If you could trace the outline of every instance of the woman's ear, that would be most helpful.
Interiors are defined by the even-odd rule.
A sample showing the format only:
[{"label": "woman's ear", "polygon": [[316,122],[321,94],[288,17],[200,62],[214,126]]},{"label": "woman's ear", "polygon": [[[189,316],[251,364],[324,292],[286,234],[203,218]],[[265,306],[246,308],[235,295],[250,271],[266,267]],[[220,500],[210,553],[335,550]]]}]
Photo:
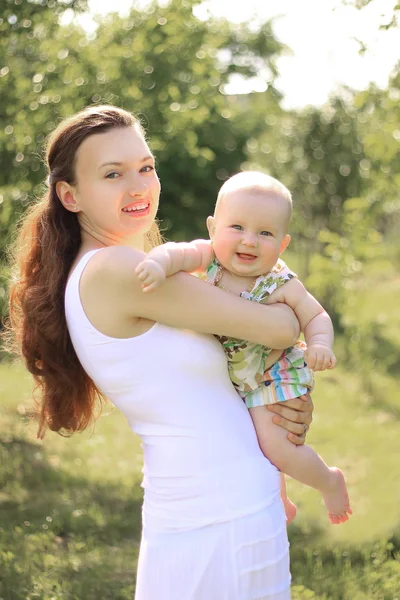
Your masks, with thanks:
[{"label": "woman's ear", "polygon": [[56,192],[59,199],[63,206],[69,211],[76,212],[79,208],[75,199],[74,191],[72,186],[66,182],[62,181],[56,182]]},{"label": "woman's ear", "polygon": [[209,234],[210,239],[212,239],[214,235],[215,231],[215,218],[212,216],[208,216],[206,222],[207,227]]},{"label": "woman's ear", "polygon": [[280,254],[282,254],[288,246],[291,240],[291,238],[289,234],[286,234],[283,239],[281,243],[280,250]]}]

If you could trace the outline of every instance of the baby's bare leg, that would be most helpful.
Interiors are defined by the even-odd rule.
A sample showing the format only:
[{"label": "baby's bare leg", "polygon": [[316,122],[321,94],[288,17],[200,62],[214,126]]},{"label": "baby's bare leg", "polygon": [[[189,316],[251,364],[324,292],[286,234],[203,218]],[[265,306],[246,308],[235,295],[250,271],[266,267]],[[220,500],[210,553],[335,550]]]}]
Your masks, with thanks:
[{"label": "baby's bare leg", "polygon": [[261,449],[267,458],[281,471],[301,482],[320,491],[323,496],[331,522],[336,524],[347,520],[351,510],[344,477],[341,471],[334,467],[328,467],[317,453],[306,445],[296,446],[287,439],[286,432],[272,421],[274,415],[267,410],[265,406],[261,406],[249,409],[254,424]]}]

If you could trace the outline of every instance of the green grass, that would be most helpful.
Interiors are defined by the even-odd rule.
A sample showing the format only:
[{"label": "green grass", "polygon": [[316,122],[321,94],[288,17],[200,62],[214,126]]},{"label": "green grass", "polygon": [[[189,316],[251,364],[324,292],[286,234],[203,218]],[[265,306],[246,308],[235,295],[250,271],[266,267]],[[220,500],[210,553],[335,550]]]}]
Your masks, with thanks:
[{"label": "green grass", "polygon": [[[93,430],[65,439],[50,432],[42,443],[35,438],[35,426],[28,417],[31,407],[31,380],[22,367],[0,364],[0,529],[0,600],[98,600],[132,599],[140,533],[141,479],[141,455],[139,441],[131,433],[122,415],[108,406]],[[400,600],[400,466],[400,410],[396,372],[384,365],[393,365],[392,354],[399,355],[400,324],[397,302],[400,290],[400,279],[388,269],[386,280],[376,287],[366,281],[354,305],[348,307],[349,316],[356,314],[360,328],[367,327],[372,313],[377,314],[384,335],[374,363],[369,365],[361,353],[357,358],[359,368],[353,372],[344,370],[343,359],[335,371],[319,374],[313,396],[316,408],[314,422],[307,440],[329,464],[340,466],[345,471],[354,514],[349,523],[336,527],[330,525],[320,495],[294,481],[288,481],[289,492],[299,509],[298,517],[289,530],[293,579],[293,600]],[[339,339],[336,345],[339,356],[344,355],[344,340]]]},{"label": "green grass", "polygon": [[41,599],[89,599],[120,600],[133,597],[134,575],[140,536],[140,513],[141,499],[140,476],[141,460],[138,440],[131,434],[125,420],[109,406],[97,423],[95,430],[68,439],[49,433],[42,443],[35,438],[35,426],[25,415],[30,409],[31,380],[21,368],[0,365],[0,395],[2,399],[0,421],[1,490],[0,495],[0,595],[4,600]]},{"label": "green grass", "polygon": [[[21,367],[2,364],[0,368],[0,394],[1,398],[0,429],[1,482],[0,503],[0,597],[4,600],[119,600],[132,599],[140,533],[141,479],[141,458],[139,441],[132,435],[124,418],[109,405],[93,430],[65,439],[50,432],[42,443],[35,438],[35,428],[28,416],[31,404],[31,380]],[[400,600],[399,525],[400,470],[398,464],[400,445],[400,424],[388,413],[373,409],[356,376],[339,370],[321,374],[314,398],[317,407],[314,426],[308,440],[329,463],[341,466],[346,473],[354,512],[352,519],[345,525],[336,527],[330,525],[318,493],[289,480],[289,490],[299,509],[298,517],[290,528],[293,581],[293,600],[311,599],[326,600]]]},{"label": "green grass", "polygon": [[[142,460],[139,440],[131,433],[123,416],[109,404],[92,430],[65,439],[49,432],[43,442],[36,439],[36,428],[29,416],[31,410],[32,382],[22,367],[0,362],[0,600],[132,600],[139,543],[142,493],[140,486]],[[379,286],[365,284],[348,313],[356,315],[360,328],[368,327],[371,313],[382,323],[376,359],[369,364],[362,351],[357,350],[356,369],[344,369],[344,339],[337,339],[336,350],[341,360],[335,371],[319,374],[313,397],[316,409],[308,441],[329,464],[341,467],[345,472],[354,514],[348,523],[336,527],[330,525],[319,494],[292,480],[288,482],[289,493],[298,506],[298,516],[289,529],[293,583],[292,600],[400,600],[400,408],[397,377],[400,333],[400,320],[398,316],[399,277],[388,269]]]}]

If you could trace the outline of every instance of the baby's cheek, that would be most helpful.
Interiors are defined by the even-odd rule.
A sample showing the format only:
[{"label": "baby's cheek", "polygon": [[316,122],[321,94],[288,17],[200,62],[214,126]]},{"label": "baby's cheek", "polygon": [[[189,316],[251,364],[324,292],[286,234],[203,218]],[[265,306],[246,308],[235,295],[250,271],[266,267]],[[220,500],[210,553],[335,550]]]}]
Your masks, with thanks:
[{"label": "baby's cheek", "polygon": [[231,264],[232,257],[235,251],[234,246],[231,241],[224,238],[214,238],[213,243],[213,249],[216,256],[218,260],[221,264],[227,268],[229,268],[230,262]]}]

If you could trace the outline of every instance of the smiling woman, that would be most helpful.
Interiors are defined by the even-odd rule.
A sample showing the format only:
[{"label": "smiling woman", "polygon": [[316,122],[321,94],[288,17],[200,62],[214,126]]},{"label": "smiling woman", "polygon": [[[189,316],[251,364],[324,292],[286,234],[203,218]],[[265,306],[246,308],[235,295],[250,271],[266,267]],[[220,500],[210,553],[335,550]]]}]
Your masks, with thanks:
[{"label": "smiling woman", "polygon": [[[131,427],[142,439],[144,455],[144,480],[143,529],[135,600],[232,600],[249,599],[288,600],[290,581],[288,545],[283,508],[279,496],[279,473],[262,454],[247,410],[230,382],[224,352],[212,334],[229,335],[281,348],[291,344],[298,334],[298,322],[288,306],[261,306],[227,294],[188,274],[174,274],[157,292],[145,295],[135,269],[159,238],[155,218],[161,188],[154,167],[154,160],[138,121],[126,111],[110,106],[88,108],[60,124],[50,138],[47,151],[50,191],[25,217],[16,248],[16,271],[10,299],[11,323],[15,333],[16,347],[42,389],[39,435],[48,427],[55,431],[71,433],[85,428],[94,417],[97,397],[107,397],[124,413]],[[303,444],[305,426],[311,423],[312,402],[296,399],[279,419],[295,443]]]},{"label": "smiling woman", "polygon": [[[128,238],[132,231],[126,216],[121,213],[126,196],[110,192],[115,182],[106,178],[110,170],[99,171],[100,166],[106,161],[125,158],[130,143],[136,144],[139,154],[137,168],[141,173],[134,176],[140,181],[152,177],[153,215],[157,211],[159,182],[154,170],[154,159],[146,143],[140,122],[131,114],[113,107],[93,107],[62,122],[49,138],[46,153],[48,192],[27,210],[16,239],[14,251],[14,283],[10,290],[10,318],[13,331],[9,343],[12,350],[22,354],[43,395],[40,410],[39,435],[43,436],[46,426],[56,430],[74,431],[84,429],[93,418],[93,410],[100,392],[82,368],[71,343],[66,327],[63,296],[69,272],[85,237],[100,223],[102,232],[107,226],[107,220],[124,222],[125,227],[117,227]],[[107,149],[107,157],[96,149],[98,140],[115,131],[122,133],[124,145]],[[141,239],[143,248],[148,249],[160,243],[161,239],[156,223],[147,221],[147,234]],[[90,153],[84,153],[83,164],[88,170],[88,177],[82,177],[79,186],[77,170],[82,168],[82,162],[77,159],[86,141]],[[88,220],[82,207],[89,204],[94,208],[92,217]],[[135,194],[143,194],[145,187],[142,182]],[[68,407],[62,404],[65,393],[68,397]],[[68,375],[71,371],[75,373],[73,379]],[[141,162],[146,158],[146,166]]]},{"label": "smiling woman", "polygon": [[[144,250],[142,234],[150,229],[158,209],[160,190],[160,184],[155,170],[154,159],[138,125],[134,125],[97,133],[86,138],[77,150],[75,179],[69,183],[65,181],[59,181],[56,185],[57,194],[65,209],[76,211],[83,235],[95,232],[98,241],[113,239],[113,243],[125,243],[139,247]],[[131,218],[135,218],[135,239],[132,238],[132,227]]]}]

